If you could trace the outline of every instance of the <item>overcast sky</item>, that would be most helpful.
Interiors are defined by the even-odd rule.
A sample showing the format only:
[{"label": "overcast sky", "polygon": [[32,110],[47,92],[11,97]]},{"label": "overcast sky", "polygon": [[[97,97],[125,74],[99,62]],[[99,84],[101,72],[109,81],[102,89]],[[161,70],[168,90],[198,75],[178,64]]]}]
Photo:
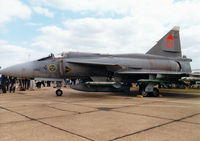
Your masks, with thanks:
[{"label": "overcast sky", "polygon": [[183,54],[193,59],[192,66],[193,69],[200,68],[200,0],[28,0],[0,0],[0,66],[5,67],[15,64],[33,60],[46,56],[51,53],[58,55],[62,52],[74,51],[85,52],[114,53],[145,53],[167,32],[174,26],[180,26],[180,35]]}]

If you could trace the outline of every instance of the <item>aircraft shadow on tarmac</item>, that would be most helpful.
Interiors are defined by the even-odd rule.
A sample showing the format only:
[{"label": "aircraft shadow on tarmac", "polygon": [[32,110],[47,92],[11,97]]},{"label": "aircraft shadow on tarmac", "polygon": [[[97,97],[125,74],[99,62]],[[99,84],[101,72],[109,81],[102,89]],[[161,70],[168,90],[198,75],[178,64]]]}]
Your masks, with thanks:
[{"label": "aircraft shadow on tarmac", "polygon": [[[80,98],[80,97],[84,99],[85,98],[111,98],[113,96],[117,96],[124,97],[128,98],[135,97],[139,94],[137,90],[133,90],[135,91],[131,91],[131,93],[119,92],[77,92],[79,93],[75,92],[70,92],[70,94],[66,96],[68,97],[75,98]],[[200,94],[196,93],[182,93],[178,92],[180,93],[170,92],[162,92],[161,90],[160,94],[161,93],[163,97],[161,98],[200,98]],[[154,96],[150,96],[148,97],[152,97]],[[62,95],[65,96],[67,95]]]},{"label": "aircraft shadow on tarmac", "polygon": [[165,97],[174,98],[172,97],[176,98],[180,97],[180,98],[184,97],[185,98],[200,98],[200,95],[197,93],[190,93],[192,94],[188,93],[162,93],[163,97]]},{"label": "aircraft shadow on tarmac", "polygon": [[[170,92],[162,92],[161,90],[160,94],[161,93],[163,97],[161,98],[184,98],[182,97],[187,98],[200,98],[200,94],[196,93],[182,93],[178,92],[180,93]],[[124,93],[120,92],[114,92],[109,95],[111,96],[119,96],[130,97],[134,97],[138,95],[138,91],[131,91],[131,94]],[[154,96],[150,96],[148,97],[152,97]]]}]

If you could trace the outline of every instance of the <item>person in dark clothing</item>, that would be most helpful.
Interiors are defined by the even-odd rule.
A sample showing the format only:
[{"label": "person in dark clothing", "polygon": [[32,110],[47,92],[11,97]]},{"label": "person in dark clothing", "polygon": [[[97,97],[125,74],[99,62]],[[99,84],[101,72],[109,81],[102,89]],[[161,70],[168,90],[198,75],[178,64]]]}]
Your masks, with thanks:
[{"label": "person in dark clothing", "polygon": [[26,90],[30,88],[30,79],[26,79]]},{"label": "person in dark clothing", "polygon": [[8,76],[5,77],[6,85],[6,91],[8,91],[9,90],[10,80]]},{"label": "person in dark clothing", "polygon": [[47,81],[47,87],[50,87],[51,85],[51,81]]},{"label": "person in dark clothing", "polygon": [[41,81],[41,83],[43,86],[44,88],[45,86],[45,81]]},{"label": "person in dark clothing", "polygon": [[22,91],[25,91],[26,89],[26,80],[24,79],[22,79]]},{"label": "person in dark clothing", "polygon": [[12,77],[10,80],[10,94],[11,92],[15,93],[15,88],[16,78]]},{"label": "person in dark clothing", "polygon": [[21,79],[19,80],[20,84],[20,91],[25,91],[26,89],[26,83],[25,79]]},{"label": "person in dark clothing", "polygon": [[6,93],[6,76],[2,75],[2,83],[1,81],[2,88],[2,92],[5,93]]},{"label": "person in dark clothing", "polygon": [[2,78],[0,76],[0,89],[2,89],[2,85],[1,87],[2,83]]},{"label": "person in dark clothing", "polygon": [[41,84],[41,82],[37,82],[36,85],[36,86],[39,90],[41,87],[42,82]]},{"label": "person in dark clothing", "polygon": [[20,91],[22,91],[22,86],[23,88],[22,83],[22,79],[17,80],[19,81]]}]

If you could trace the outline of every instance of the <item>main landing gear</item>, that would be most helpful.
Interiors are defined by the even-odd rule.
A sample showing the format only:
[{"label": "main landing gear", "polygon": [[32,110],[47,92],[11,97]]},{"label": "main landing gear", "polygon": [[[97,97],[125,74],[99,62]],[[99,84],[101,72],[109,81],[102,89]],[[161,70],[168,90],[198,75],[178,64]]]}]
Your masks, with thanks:
[{"label": "main landing gear", "polygon": [[139,92],[143,97],[152,96],[156,97],[159,96],[159,91],[156,87],[155,89],[154,86],[156,84],[152,83],[147,83],[149,84],[140,84],[139,87]]}]

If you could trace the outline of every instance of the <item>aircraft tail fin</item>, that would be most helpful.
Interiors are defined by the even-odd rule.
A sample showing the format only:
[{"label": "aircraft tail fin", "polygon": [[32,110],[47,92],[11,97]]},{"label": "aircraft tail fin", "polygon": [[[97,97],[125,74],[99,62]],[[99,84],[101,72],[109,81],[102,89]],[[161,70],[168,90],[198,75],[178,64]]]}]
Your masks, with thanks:
[{"label": "aircraft tail fin", "polygon": [[157,42],[157,44],[152,47],[146,54],[158,55],[162,56],[171,57],[177,58],[175,57],[180,57],[182,56],[180,40],[179,32],[179,28],[180,27],[176,26],[174,27],[164,36]]}]

